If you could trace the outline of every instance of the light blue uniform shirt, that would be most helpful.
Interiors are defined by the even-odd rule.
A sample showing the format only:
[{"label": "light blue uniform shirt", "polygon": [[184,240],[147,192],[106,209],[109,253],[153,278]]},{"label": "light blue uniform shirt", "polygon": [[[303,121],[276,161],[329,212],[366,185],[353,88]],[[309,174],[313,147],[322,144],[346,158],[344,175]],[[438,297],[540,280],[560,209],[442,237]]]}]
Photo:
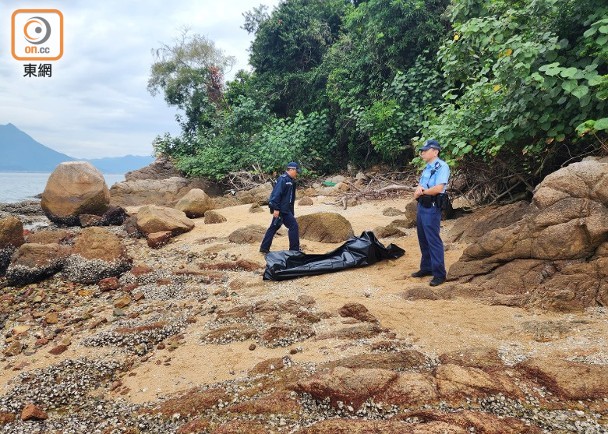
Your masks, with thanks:
[{"label": "light blue uniform shirt", "polygon": [[427,163],[421,175],[419,183],[425,190],[439,184],[444,184],[442,194],[446,191],[447,186],[450,174],[450,170],[448,164],[444,161],[438,158],[431,163]]}]

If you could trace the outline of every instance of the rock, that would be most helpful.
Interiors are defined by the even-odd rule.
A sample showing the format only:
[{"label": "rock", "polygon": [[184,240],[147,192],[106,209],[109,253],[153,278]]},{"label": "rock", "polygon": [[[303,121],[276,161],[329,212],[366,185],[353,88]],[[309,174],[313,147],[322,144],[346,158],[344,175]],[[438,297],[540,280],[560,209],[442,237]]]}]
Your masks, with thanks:
[{"label": "rock", "polygon": [[515,366],[520,370],[558,396],[573,400],[604,399],[608,398],[608,365],[594,365],[551,358],[531,358]]},{"label": "rock", "polygon": [[392,382],[387,389],[382,392],[376,399],[381,402],[389,404],[411,407],[417,407],[425,404],[434,402],[438,399],[439,395],[436,382],[433,376],[425,373],[410,372],[406,372],[400,374],[396,381]]},{"label": "rock", "polygon": [[187,217],[192,218],[202,217],[206,211],[213,209],[215,206],[213,201],[202,189],[191,189],[191,190],[180,199],[175,206],[175,208],[185,213]]},{"label": "rock", "polygon": [[9,264],[14,251],[24,243],[23,229],[23,225],[20,220],[13,216],[11,216],[0,219],[0,276],[3,276]]},{"label": "rock", "polygon": [[137,214],[137,228],[144,234],[149,234],[159,232],[170,231],[174,236],[183,233],[188,232],[194,228],[195,223],[187,217],[183,212],[176,209],[165,207],[151,205],[141,207]]},{"label": "rock", "polygon": [[315,213],[297,217],[301,237],[308,240],[327,243],[336,243],[345,241],[353,236],[352,224],[340,214],[325,212],[323,213]]},{"label": "rock", "polygon": [[23,408],[21,415],[21,421],[38,420],[47,420],[48,416],[45,411],[40,408],[34,404],[30,403]]},{"label": "rock", "polygon": [[116,290],[120,287],[120,283],[118,279],[115,277],[107,277],[109,278],[102,279],[97,283],[100,290],[100,291],[105,292],[109,291]]},{"label": "rock", "polygon": [[267,205],[269,197],[272,192],[272,185],[269,181],[267,183],[260,185],[248,190],[244,191],[237,191],[235,195],[236,199],[242,204],[253,203],[257,203],[263,205]]},{"label": "rock", "polygon": [[114,303],[114,307],[118,309],[123,309],[131,304],[132,299],[128,296],[124,296],[117,299]]},{"label": "rock", "polygon": [[222,223],[227,221],[226,217],[215,211],[211,210],[205,213],[204,219],[204,223],[207,224],[215,224]]},{"label": "rock", "polygon": [[67,351],[68,347],[68,346],[64,344],[60,344],[53,348],[48,351],[49,353],[50,354],[55,355],[59,355]]},{"label": "rock", "polygon": [[58,315],[56,312],[52,312],[45,315],[44,320],[46,324],[50,325],[57,324],[59,321]]},{"label": "rock", "polygon": [[264,212],[264,208],[263,210],[259,203],[252,203],[249,209],[250,214],[251,213],[259,213]]},{"label": "rock", "polygon": [[389,208],[385,208],[382,212],[382,215],[387,216],[401,216],[405,213],[393,207],[387,207]]},{"label": "rock", "polygon": [[0,426],[8,424],[15,421],[16,417],[13,413],[9,413],[4,411],[0,411]]},{"label": "rock", "polygon": [[192,179],[180,177],[171,177],[166,179],[144,179],[128,180],[123,182],[115,183],[110,190],[112,205],[124,207],[135,206],[152,205],[170,207],[174,207],[177,202],[192,189],[196,188],[206,191],[214,190],[208,181],[201,179]]},{"label": "rock", "polygon": [[231,233],[228,238],[230,242],[238,244],[253,244],[261,242],[265,234],[266,230],[263,226],[257,225],[249,225],[243,228],[240,228]]},{"label": "rock", "polygon": [[85,283],[96,283],[102,279],[120,275],[131,268],[132,261],[128,256],[124,246],[118,237],[104,228],[92,227],[83,230],[76,240],[71,254],[65,262],[63,273],[70,281]]},{"label": "rock", "polygon": [[88,214],[83,214],[79,215],[79,224],[81,227],[85,227],[100,226],[101,224],[101,216],[94,215]]},{"label": "rock", "polygon": [[395,372],[383,369],[352,369],[341,367],[337,367],[329,373],[318,375],[310,379],[299,381],[295,387],[295,391],[308,393],[318,400],[323,400],[328,397],[333,407],[337,407],[339,402],[350,405],[356,410],[368,399],[385,391],[388,387],[399,375]]},{"label": "rock", "polygon": [[64,266],[66,260],[71,251],[70,247],[51,244],[25,243],[14,254],[6,273],[7,280],[11,286],[21,286],[43,280],[52,275],[60,271]]},{"label": "rock", "polygon": [[47,229],[32,233],[27,236],[27,243],[52,244],[68,244],[74,237],[74,233],[64,229],[52,230],[45,230]]},{"label": "rock", "polygon": [[365,306],[359,303],[348,303],[338,310],[341,317],[351,317],[363,322],[379,322],[368,310]]},{"label": "rock", "polygon": [[173,236],[171,231],[164,231],[160,232],[155,232],[147,235],[146,238],[148,246],[152,248],[159,248],[167,244]]},{"label": "rock", "polygon": [[298,201],[298,205],[301,206],[312,206],[314,203],[312,198],[307,196],[304,197]]},{"label": "rock", "polygon": [[58,224],[71,226],[79,224],[79,214],[85,214],[102,215],[108,208],[110,200],[110,194],[102,173],[89,163],[80,161],[81,162],[68,162],[60,163],[50,176],[42,194],[41,207],[48,219]]},{"label": "rock", "polygon": [[421,368],[428,363],[426,356],[420,352],[415,350],[402,350],[397,352],[385,353],[361,354],[340,359],[326,363],[324,366],[331,368],[339,366],[354,369],[359,369],[363,368],[370,369],[377,368],[398,371],[402,371]]},{"label": "rock", "polygon": [[478,294],[491,299],[495,302],[518,306],[529,305],[562,311],[576,311],[603,303],[608,293],[605,266],[608,256],[604,245],[608,236],[608,194],[602,190],[608,189],[608,164],[596,161],[583,161],[566,167],[546,177],[536,190],[533,201],[522,218],[510,225],[491,230],[465,249],[460,259],[449,268],[448,279],[472,283],[479,289]]},{"label": "rock", "polygon": [[146,180],[156,180],[165,179],[173,177],[181,177],[183,174],[179,171],[168,157],[160,156],[154,162],[143,168],[125,173],[125,181]]}]

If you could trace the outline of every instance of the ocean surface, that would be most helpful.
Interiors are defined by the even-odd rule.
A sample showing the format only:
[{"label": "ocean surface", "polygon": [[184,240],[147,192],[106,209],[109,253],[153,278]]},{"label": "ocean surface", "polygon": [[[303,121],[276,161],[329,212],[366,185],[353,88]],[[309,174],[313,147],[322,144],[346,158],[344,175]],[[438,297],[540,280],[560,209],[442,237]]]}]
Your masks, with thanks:
[{"label": "ocean surface", "polygon": [[[13,203],[25,200],[35,199],[35,196],[43,192],[49,177],[50,173],[9,172],[0,172],[0,203]],[[124,181],[124,174],[104,174],[105,181],[109,189],[115,183]]]}]

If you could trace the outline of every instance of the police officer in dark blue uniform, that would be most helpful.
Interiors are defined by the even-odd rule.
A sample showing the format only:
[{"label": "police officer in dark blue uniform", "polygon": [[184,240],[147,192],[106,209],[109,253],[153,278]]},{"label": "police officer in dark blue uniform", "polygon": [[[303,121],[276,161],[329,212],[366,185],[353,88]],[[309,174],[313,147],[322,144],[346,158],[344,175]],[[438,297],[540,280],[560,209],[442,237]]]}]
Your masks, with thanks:
[{"label": "police officer in dark blue uniform", "polygon": [[436,286],[446,282],[446,272],[444,260],[444,246],[440,236],[440,226],[443,201],[445,197],[445,191],[449,180],[450,170],[446,162],[438,158],[441,148],[437,140],[431,139],[426,141],[419,150],[422,159],[427,163],[421,175],[419,183],[414,193],[414,198],[418,201],[417,210],[417,232],[421,255],[420,269],[412,274],[412,277],[434,276],[429,285]]},{"label": "police officer in dark blue uniform", "polygon": [[301,170],[297,162],[291,162],[287,164],[286,172],[279,177],[269,199],[269,206],[273,216],[272,221],[262,241],[259,251],[264,254],[268,253],[270,249],[274,235],[283,224],[288,228],[289,250],[300,251],[299,236],[299,229],[298,224],[295,218],[294,207],[296,195],[296,179]]}]

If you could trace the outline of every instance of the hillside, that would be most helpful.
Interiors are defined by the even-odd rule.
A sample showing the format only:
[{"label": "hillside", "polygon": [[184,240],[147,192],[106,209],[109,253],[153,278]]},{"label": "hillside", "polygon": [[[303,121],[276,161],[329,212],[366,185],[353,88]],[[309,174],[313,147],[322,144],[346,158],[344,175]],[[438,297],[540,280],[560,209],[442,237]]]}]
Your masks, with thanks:
[{"label": "hillside", "polygon": [[67,161],[74,161],[74,158],[56,151],[38,142],[9,122],[7,125],[0,125],[0,171],[48,172],[51,172],[59,163]]},{"label": "hillside", "polygon": [[[69,161],[74,161],[77,159],[56,151],[40,143],[11,123],[0,125],[0,172],[52,172],[59,163]],[[147,166],[155,160],[153,156],[141,156],[127,155],[122,157],[112,157],[87,160],[103,173],[121,174]]]}]

